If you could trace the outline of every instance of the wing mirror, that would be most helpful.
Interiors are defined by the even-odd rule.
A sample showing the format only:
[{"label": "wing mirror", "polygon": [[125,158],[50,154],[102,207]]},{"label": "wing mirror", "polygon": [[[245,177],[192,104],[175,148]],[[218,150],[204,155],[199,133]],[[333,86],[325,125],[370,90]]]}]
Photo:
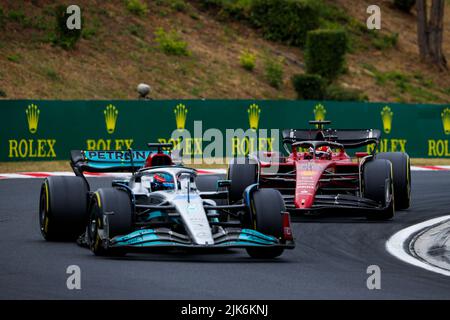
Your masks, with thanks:
[{"label": "wing mirror", "polygon": [[218,180],[217,183],[217,187],[219,188],[230,187],[231,185],[231,180]]},{"label": "wing mirror", "polygon": [[116,179],[112,181],[112,186],[115,187],[120,186],[127,185],[129,184],[129,180],[120,179]]},{"label": "wing mirror", "polygon": [[356,152],[355,155],[357,158],[362,158],[368,156],[368,153],[366,152]]}]

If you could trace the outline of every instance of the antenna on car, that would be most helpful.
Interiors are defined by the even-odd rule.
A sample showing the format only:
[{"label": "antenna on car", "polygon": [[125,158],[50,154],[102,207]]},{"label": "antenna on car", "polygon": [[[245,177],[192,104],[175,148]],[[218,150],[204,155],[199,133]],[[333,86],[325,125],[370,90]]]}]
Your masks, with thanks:
[{"label": "antenna on car", "polygon": [[136,171],[135,169],[134,162],[134,156],[133,149],[131,148],[129,148],[128,151],[130,157],[130,161],[132,168],[133,172],[132,170],[132,175],[134,175]]},{"label": "antenna on car", "polygon": [[147,146],[150,148],[157,148],[157,152],[159,153],[163,153],[163,148],[173,148],[173,144],[171,143],[147,143]]},{"label": "antenna on car", "polygon": [[188,185],[187,188],[188,186],[187,190],[188,188],[187,193],[187,202],[190,203],[190,179],[188,182]]},{"label": "antenna on car", "polygon": [[324,125],[332,124],[331,123],[331,121],[327,120],[313,120],[309,121],[309,124],[312,125],[316,125],[317,127],[317,129],[322,130],[324,129]]}]

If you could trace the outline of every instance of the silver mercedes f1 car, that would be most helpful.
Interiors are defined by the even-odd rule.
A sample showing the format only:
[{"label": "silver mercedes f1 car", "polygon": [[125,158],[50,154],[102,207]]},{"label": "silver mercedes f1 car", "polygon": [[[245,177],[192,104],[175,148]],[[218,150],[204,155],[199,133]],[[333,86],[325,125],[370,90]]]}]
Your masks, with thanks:
[{"label": "silver mercedes f1 car", "polygon": [[[46,240],[53,241],[70,239],[90,248],[97,255],[122,255],[131,251],[140,251],[156,247],[175,248],[245,248],[251,257],[260,258],[274,258],[282,254],[285,249],[291,249],[295,246],[290,223],[289,213],[286,212],[282,196],[276,189],[259,189],[257,184],[251,185],[243,193],[241,202],[229,204],[227,188],[231,182],[215,175],[199,175],[196,170],[174,164],[169,152],[163,151],[165,144],[148,144],[152,147],[157,147],[158,151],[71,151],[71,164],[76,176],[50,176],[43,182],[41,190],[39,217],[41,233]],[[113,181],[111,186],[93,191],[83,172],[131,172],[131,178]]]}]

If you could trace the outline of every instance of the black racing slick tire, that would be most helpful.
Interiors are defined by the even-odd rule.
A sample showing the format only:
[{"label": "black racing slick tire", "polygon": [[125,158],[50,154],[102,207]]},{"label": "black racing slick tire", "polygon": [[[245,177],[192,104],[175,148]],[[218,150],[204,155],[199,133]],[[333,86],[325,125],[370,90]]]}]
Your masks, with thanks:
[{"label": "black racing slick tire", "polygon": [[92,195],[89,213],[89,222],[87,232],[87,236],[90,249],[95,255],[104,256],[113,256],[126,254],[122,248],[112,248],[108,246],[108,240],[116,236],[128,234],[133,231],[133,213],[131,200],[127,192],[123,190],[112,188],[101,188]]},{"label": "black racing slick tire", "polygon": [[[284,201],[280,192],[274,189],[258,189],[251,194],[250,214],[252,216],[250,228],[267,235],[273,236],[279,239],[283,237],[283,212],[286,211]],[[279,256],[283,253],[284,249],[280,247],[254,247],[246,249],[248,254],[253,258],[262,258],[266,259],[275,258]]]},{"label": "black racing slick tire", "polygon": [[390,161],[382,159],[375,159],[364,163],[362,178],[363,196],[368,199],[374,200],[385,207],[382,211],[377,210],[367,214],[367,218],[370,220],[388,220],[393,218],[395,212],[394,189],[393,182],[392,165]]},{"label": "black racing slick tire", "polygon": [[41,187],[39,210],[39,221],[41,233],[45,240],[50,241],[73,241],[85,231],[88,218],[87,212],[88,194],[88,185],[82,177],[59,176],[52,176],[45,179]]},{"label": "black racing slick tire", "polygon": [[395,209],[398,210],[408,209],[410,207],[411,191],[411,180],[410,159],[407,153],[399,152],[386,152],[382,153],[376,154],[375,158],[388,160],[392,163],[393,171],[393,176],[395,199]]},{"label": "black racing slick tire", "polygon": [[229,164],[228,173],[228,178],[231,182],[229,189],[228,199],[230,204],[240,201],[243,197],[243,193],[246,188],[251,185],[257,183],[258,179],[258,167],[257,163],[253,160],[246,158],[241,158],[237,159],[232,159]]},{"label": "black racing slick tire", "polygon": [[[219,189],[218,186],[218,181],[223,179],[221,175],[215,174],[207,174],[203,175],[198,175],[195,182],[197,189],[201,192],[206,192],[227,191],[223,187]],[[220,215],[219,220],[221,222],[225,222],[229,220],[229,214],[224,212],[218,211],[219,215]],[[215,205],[226,205],[229,203],[225,197],[224,199],[214,199]]]}]

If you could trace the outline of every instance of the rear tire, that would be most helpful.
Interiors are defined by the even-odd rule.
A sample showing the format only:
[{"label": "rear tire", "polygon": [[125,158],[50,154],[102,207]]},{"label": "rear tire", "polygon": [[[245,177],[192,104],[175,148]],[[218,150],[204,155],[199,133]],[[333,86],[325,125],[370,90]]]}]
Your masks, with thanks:
[{"label": "rear tire", "polygon": [[244,190],[249,186],[258,182],[258,166],[256,162],[247,158],[241,158],[239,159],[231,159],[228,170],[228,179],[231,180],[231,184],[229,188],[229,193],[228,198],[230,204],[242,200]]},{"label": "rear tire", "polygon": [[[87,232],[88,236],[89,245],[93,253],[100,256],[119,256],[125,254],[125,250],[121,248],[109,248],[106,241],[116,236],[125,235],[133,231],[133,212],[130,197],[126,191],[113,188],[101,188],[91,197],[90,215],[88,228]],[[101,239],[100,233],[106,234],[108,239]]]},{"label": "rear tire", "polygon": [[399,152],[388,152],[384,153],[380,153],[375,156],[376,159],[383,159],[388,160],[392,163],[393,171],[393,178],[395,198],[395,209],[398,210],[407,209],[410,207],[411,189],[411,181],[410,160],[409,156],[405,153]]},{"label": "rear tire", "polygon": [[389,160],[379,159],[374,159],[364,164],[362,176],[363,181],[363,195],[364,197],[375,201],[385,206],[387,205],[386,200],[386,195],[389,191],[391,197],[391,201],[387,208],[382,211],[372,212],[366,215],[369,220],[388,220],[393,218],[395,212],[394,189],[392,175],[392,165]]},{"label": "rear tire", "polygon": [[39,211],[39,220],[41,233],[45,240],[50,241],[73,241],[84,232],[88,220],[87,209],[88,187],[84,179],[80,177],[52,176],[45,179],[41,187]]},{"label": "rear tire", "polygon": [[[251,216],[249,228],[267,235],[273,236],[279,239],[283,237],[283,219],[282,212],[286,211],[284,201],[280,192],[274,189],[258,189],[252,193],[250,213]],[[285,248],[275,247],[256,247],[252,248],[247,248],[247,253],[253,258],[260,258],[269,259],[279,257],[283,252]]]}]

